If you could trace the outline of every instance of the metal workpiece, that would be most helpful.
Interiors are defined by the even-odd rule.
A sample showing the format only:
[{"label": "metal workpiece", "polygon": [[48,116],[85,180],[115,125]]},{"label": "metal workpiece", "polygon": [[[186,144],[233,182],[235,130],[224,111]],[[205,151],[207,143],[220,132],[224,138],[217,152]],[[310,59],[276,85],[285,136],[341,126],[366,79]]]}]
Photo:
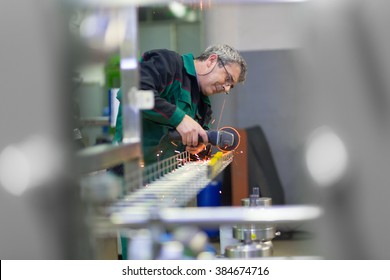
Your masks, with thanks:
[{"label": "metal workpiece", "polygon": [[152,221],[174,226],[186,225],[209,226],[215,227],[216,225],[247,224],[267,225],[271,224],[284,225],[289,225],[317,219],[322,215],[322,210],[318,206],[308,205],[296,205],[292,206],[274,206],[266,208],[260,207],[205,207],[163,208],[159,209],[158,213],[152,217],[148,208],[142,207],[121,207],[112,213],[110,215],[106,222],[112,223],[115,228],[127,228],[147,226]]},{"label": "metal workpiece", "polygon": [[76,155],[76,161],[79,173],[84,174],[96,171],[102,170],[113,167],[127,161],[134,160],[140,158],[142,154],[141,146],[139,142],[133,143],[105,144],[99,145],[85,148],[79,151]]},{"label": "metal workpiece", "polygon": [[123,198],[113,206],[119,209],[123,207],[141,207],[148,208],[152,206],[159,207],[173,207],[186,206],[188,202],[195,198],[199,191],[209,184],[214,177],[221,172],[230,164],[233,159],[233,152],[226,153],[218,152],[211,160],[197,161],[191,161],[189,152],[184,152],[142,168],[133,168],[128,170],[125,174],[126,193]]}]

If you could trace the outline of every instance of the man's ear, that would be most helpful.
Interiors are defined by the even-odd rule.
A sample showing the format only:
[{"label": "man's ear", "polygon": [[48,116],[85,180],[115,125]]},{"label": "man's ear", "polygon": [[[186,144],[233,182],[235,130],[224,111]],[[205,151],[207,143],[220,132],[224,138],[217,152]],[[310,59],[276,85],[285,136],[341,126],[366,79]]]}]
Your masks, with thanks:
[{"label": "man's ear", "polygon": [[209,67],[213,67],[217,61],[218,59],[218,55],[216,54],[212,54],[208,57],[207,62],[207,66]]}]

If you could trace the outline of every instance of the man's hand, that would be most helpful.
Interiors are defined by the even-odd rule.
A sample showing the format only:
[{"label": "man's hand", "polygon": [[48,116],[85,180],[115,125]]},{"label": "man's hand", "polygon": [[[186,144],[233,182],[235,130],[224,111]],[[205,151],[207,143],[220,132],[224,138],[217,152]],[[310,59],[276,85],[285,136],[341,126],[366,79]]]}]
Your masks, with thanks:
[{"label": "man's hand", "polygon": [[187,115],[186,115],[180,123],[176,128],[176,129],[179,133],[181,135],[182,141],[183,144],[189,146],[197,147],[198,145],[198,138],[200,135],[203,140],[203,143],[206,144],[208,143],[208,137],[205,131],[197,122]]}]

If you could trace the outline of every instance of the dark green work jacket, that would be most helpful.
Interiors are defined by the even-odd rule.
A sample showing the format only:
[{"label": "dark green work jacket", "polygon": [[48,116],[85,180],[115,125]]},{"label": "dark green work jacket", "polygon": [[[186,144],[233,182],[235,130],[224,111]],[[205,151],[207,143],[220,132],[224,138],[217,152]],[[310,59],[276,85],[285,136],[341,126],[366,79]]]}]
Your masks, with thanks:
[{"label": "dark green work jacket", "polygon": [[[198,84],[195,68],[193,54],[180,55],[172,51],[162,49],[145,52],[140,63],[140,89],[145,90],[152,90],[154,93],[155,105],[152,110],[142,110],[142,144],[145,164],[149,164],[172,156],[179,152],[184,151],[184,145],[173,143],[165,137],[170,129],[175,129],[183,119],[186,114],[197,121],[204,129],[208,129],[208,126],[211,119],[211,104],[209,98],[201,93]],[[122,129],[122,109],[120,104],[119,112],[117,117],[116,130],[114,141],[118,142],[122,141],[123,134]],[[121,100],[121,91],[118,95],[119,102]]]}]

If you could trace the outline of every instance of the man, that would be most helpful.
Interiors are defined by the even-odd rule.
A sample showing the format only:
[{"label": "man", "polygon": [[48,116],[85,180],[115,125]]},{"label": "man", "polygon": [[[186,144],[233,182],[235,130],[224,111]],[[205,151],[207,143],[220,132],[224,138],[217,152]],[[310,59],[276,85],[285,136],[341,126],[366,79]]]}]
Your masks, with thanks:
[{"label": "man", "polygon": [[[152,110],[142,110],[142,139],[144,159],[145,164],[153,163],[160,159],[171,157],[177,152],[186,150],[195,155],[204,149],[208,139],[206,131],[209,127],[212,112],[209,96],[220,93],[228,93],[236,84],[245,80],[247,69],[247,64],[238,51],[227,45],[216,45],[207,48],[197,59],[191,54],[180,55],[175,52],[163,49],[149,51],[143,54],[140,64],[140,89],[154,91],[155,105]],[[122,116],[120,107],[117,119],[115,141],[122,141]],[[182,144],[177,146],[167,137],[167,133],[175,128],[181,136]],[[204,143],[199,143],[199,135]],[[122,99],[119,93],[118,100]]]}]

